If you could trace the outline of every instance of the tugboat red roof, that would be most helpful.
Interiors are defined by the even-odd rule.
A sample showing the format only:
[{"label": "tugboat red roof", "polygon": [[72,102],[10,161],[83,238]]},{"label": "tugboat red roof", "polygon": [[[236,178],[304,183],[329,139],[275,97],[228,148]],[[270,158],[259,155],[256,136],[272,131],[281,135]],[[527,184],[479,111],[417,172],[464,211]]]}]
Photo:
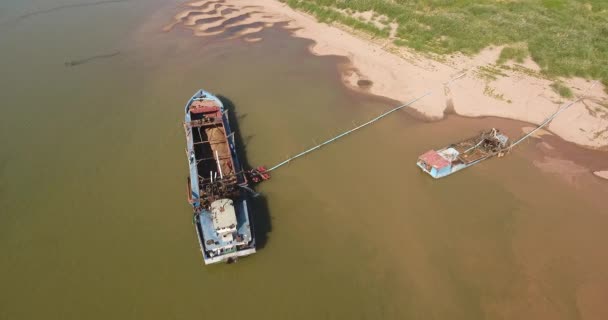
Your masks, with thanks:
[{"label": "tugboat red roof", "polygon": [[430,150],[425,153],[419,157],[419,160],[421,160],[427,164],[438,169],[448,166],[451,163],[434,150]]}]

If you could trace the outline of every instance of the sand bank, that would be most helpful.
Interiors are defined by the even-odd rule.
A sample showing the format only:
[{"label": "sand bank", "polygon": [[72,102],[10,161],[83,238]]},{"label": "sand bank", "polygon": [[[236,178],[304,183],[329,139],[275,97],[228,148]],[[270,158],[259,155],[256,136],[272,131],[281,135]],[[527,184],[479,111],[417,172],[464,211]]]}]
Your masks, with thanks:
[{"label": "sand bank", "polygon": [[597,176],[608,180],[608,170],[604,171],[597,171],[593,173]]},{"label": "sand bank", "polygon": [[[175,16],[174,21],[166,27],[167,32],[177,25],[192,29],[196,35],[203,36],[226,32],[234,38],[249,35],[249,39],[264,39],[257,34],[264,29],[278,24],[292,31],[295,36],[313,40],[315,44],[310,48],[315,55],[336,55],[349,57],[353,67],[345,68],[342,75],[345,83],[355,89],[401,101],[408,101],[431,90],[433,94],[416,103],[412,107],[430,118],[442,119],[447,107],[461,115],[474,117],[485,116],[496,116],[539,124],[567,101],[552,90],[550,86],[554,80],[545,78],[538,72],[540,68],[530,59],[523,64],[495,65],[502,47],[487,48],[474,57],[459,55],[438,58],[420,54],[405,48],[395,47],[390,41],[374,39],[341,26],[320,23],[312,16],[294,10],[277,0],[258,0],[254,2],[243,0],[198,1],[189,4],[188,9]],[[608,96],[600,83],[586,93],[592,82],[579,78],[561,79],[577,96],[584,94],[585,99],[564,112],[546,128],[552,132],[569,141],[592,148],[608,148]],[[445,88],[442,84],[466,70],[468,74]]]},{"label": "sand bank", "polygon": [[[541,138],[546,135],[551,135],[551,133],[543,129],[538,129],[537,131],[532,134],[532,136],[537,138]],[[522,128],[522,133],[524,134],[528,134],[538,127],[527,126]]]}]

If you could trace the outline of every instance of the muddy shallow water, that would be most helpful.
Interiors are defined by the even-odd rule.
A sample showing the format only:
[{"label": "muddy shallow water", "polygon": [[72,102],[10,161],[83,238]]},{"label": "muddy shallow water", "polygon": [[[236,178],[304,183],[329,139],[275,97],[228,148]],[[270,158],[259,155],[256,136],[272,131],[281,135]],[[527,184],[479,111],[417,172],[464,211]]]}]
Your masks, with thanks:
[{"label": "muddy shallow water", "polygon": [[[281,169],[257,189],[265,195],[255,200],[256,231],[262,246],[257,254],[230,265],[203,267],[185,195],[187,166],[181,122],[183,105],[200,86],[230,99],[248,164],[271,166],[284,158],[392,107],[393,102],[349,91],[341,84],[339,70],[348,61],[339,57],[315,57],[308,52],[309,41],[292,38],[281,28],[264,29],[262,42],[250,43],[239,39],[194,37],[188,30],[159,31],[177,10],[178,4],[134,1],[54,11],[13,23],[11,17],[65,3],[56,0],[3,3],[0,47],[3,106],[0,112],[0,248],[5,257],[0,260],[0,319],[75,319],[142,318],[149,319],[233,317],[311,319],[603,319],[607,316],[608,282],[608,254],[603,245],[608,239],[608,207],[603,198],[608,190],[608,184],[586,171],[546,164],[556,159],[599,170],[598,155],[549,137],[531,140],[504,158],[490,160],[442,180],[434,180],[415,167],[416,156],[431,148],[444,146],[493,125],[516,137],[527,124],[495,118],[468,119],[451,115],[444,121],[426,123],[402,111]],[[67,68],[64,62],[116,51],[122,54]]]}]

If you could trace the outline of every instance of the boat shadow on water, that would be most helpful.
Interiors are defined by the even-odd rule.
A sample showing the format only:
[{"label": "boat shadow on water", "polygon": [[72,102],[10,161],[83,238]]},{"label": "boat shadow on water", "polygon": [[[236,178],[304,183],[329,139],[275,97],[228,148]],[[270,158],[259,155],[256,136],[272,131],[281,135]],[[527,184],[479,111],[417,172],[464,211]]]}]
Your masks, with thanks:
[{"label": "boat shadow on water", "polygon": [[[256,238],[256,249],[263,249],[267,242],[268,236],[272,229],[270,214],[267,201],[263,194],[256,194],[258,195],[249,197],[250,210],[253,212],[253,225]],[[218,94],[216,96],[220,99],[228,113],[229,122],[234,136],[238,157],[244,169],[247,170],[252,168],[248,161],[246,148],[247,146],[241,133],[238,121],[238,115],[234,103],[226,97]],[[247,142],[251,139],[252,136],[247,136]]]}]

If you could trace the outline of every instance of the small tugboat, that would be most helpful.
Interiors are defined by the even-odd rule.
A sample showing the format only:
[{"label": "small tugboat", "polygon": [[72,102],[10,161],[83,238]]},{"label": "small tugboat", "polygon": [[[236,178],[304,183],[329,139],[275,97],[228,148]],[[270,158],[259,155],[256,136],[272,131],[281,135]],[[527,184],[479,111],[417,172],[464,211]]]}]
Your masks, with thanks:
[{"label": "small tugboat", "polygon": [[494,128],[488,131],[483,132],[479,135],[454,144],[439,150],[431,150],[421,155],[418,159],[417,164],[422,170],[430,175],[434,178],[441,178],[476,164],[484,160],[494,156],[502,156],[508,149],[507,145],[509,138]]},{"label": "small tugboat", "polygon": [[[221,262],[234,262],[239,257],[250,255],[256,252],[256,246],[251,217],[247,202],[248,179],[237,157],[234,140],[234,135],[230,127],[228,117],[220,100],[215,95],[200,89],[188,102],[185,108],[185,119],[184,126],[187,142],[187,152],[190,174],[188,180],[188,201],[192,205],[194,213],[193,220],[205,264],[211,264]],[[267,177],[256,175],[258,179]]]}]

